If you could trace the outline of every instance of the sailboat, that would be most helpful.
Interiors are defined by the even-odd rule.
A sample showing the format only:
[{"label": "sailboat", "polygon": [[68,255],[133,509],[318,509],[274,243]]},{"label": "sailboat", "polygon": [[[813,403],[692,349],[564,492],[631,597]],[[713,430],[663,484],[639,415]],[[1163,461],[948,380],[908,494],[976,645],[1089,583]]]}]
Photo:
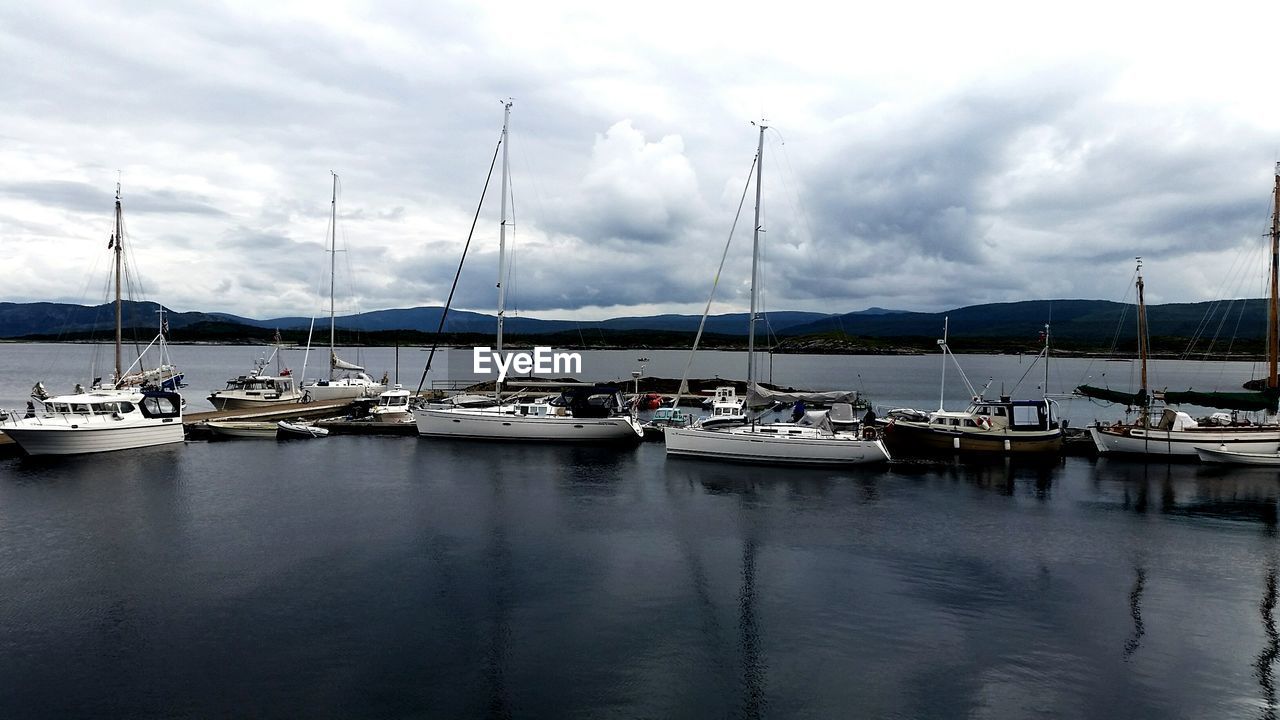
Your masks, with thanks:
[{"label": "sailboat", "polygon": [[[627,407],[619,390],[615,387],[586,384],[567,386],[562,394],[514,401],[502,399],[502,385],[499,381],[495,386],[494,404],[487,407],[466,407],[450,402],[432,403],[414,410],[413,416],[420,436],[497,440],[596,442],[636,441],[643,438],[643,428]],[[495,354],[503,353],[503,326],[505,310],[507,199],[509,176],[509,129],[511,101],[504,102],[504,118],[500,141],[502,152],[502,168],[499,234],[498,303]]]},{"label": "sailboat", "polygon": [[[277,331],[271,354],[255,361],[253,370],[247,375],[242,375],[228,380],[225,389],[211,392],[207,399],[217,410],[244,409],[297,403],[302,399],[302,393],[295,385],[289,369],[281,367],[280,354],[280,336]],[[266,370],[275,360],[276,370],[273,375]]]},{"label": "sailboat", "polygon": [[336,333],[335,296],[337,219],[336,208],[336,196],[338,184],[338,175],[332,172],[333,178],[333,189],[331,201],[330,284],[330,336],[327,378],[302,383],[302,401],[329,401],[363,397],[375,397],[386,389],[385,382],[375,381],[362,366],[343,360],[336,355]]},{"label": "sailboat", "polygon": [[[1200,450],[1218,451],[1217,461],[1229,456],[1220,453],[1273,454],[1280,450],[1280,425],[1276,421],[1277,402],[1280,398],[1280,337],[1277,333],[1280,328],[1280,163],[1276,164],[1271,236],[1270,288],[1268,310],[1268,376],[1263,384],[1247,383],[1243,391],[1223,392],[1171,391],[1153,393],[1148,383],[1148,364],[1149,348],[1141,262],[1139,257],[1136,285],[1138,306],[1138,345],[1140,368],[1140,388],[1132,393],[1086,385],[1075,388],[1078,395],[1123,404],[1139,409],[1136,422],[1097,423],[1088,429],[1099,453],[1190,459],[1201,457]],[[1169,407],[1181,403],[1238,411],[1264,411],[1268,416],[1264,423],[1240,422],[1223,412],[1224,420],[1206,423],[1195,420],[1186,412]],[[1162,400],[1165,405],[1157,418],[1153,413],[1152,399]]]},{"label": "sailboat", "polygon": [[[122,288],[124,239],[121,188],[117,183],[115,202],[115,231],[109,245],[114,254],[115,321],[114,372],[109,383],[95,382],[87,392],[78,384],[73,394],[49,396],[40,382],[36,384],[26,414],[0,423],[0,428],[28,455],[67,455],[110,451],[183,442],[182,398],[175,391],[182,375],[164,355],[159,366],[150,371],[144,370],[142,364],[143,351],[133,365],[124,368],[122,358]],[[160,333],[147,349],[158,345],[162,352],[167,348],[164,341],[165,324],[162,318]]]},{"label": "sailboat", "polygon": [[[1032,362],[1045,361],[1044,393],[1041,398],[1016,400],[1004,394],[993,400],[985,397],[985,389],[976,392],[948,346],[948,323],[944,321],[943,338],[938,342],[943,354],[942,386],[938,410],[927,414],[916,411],[890,411],[885,430],[885,442],[896,455],[916,453],[959,453],[985,455],[1057,455],[1061,450],[1064,432],[1056,412],[1056,403],[1048,397],[1050,329],[1046,323],[1042,332],[1044,347]],[[955,365],[972,399],[965,411],[944,410],[945,384],[948,355]]]},{"label": "sailboat", "polygon": [[756,160],[756,193],[751,282],[751,303],[749,324],[746,408],[757,411],[777,404],[801,402],[831,407],[830,411],[805,413],[798,421],[762,424],[753,420],[747,424],[729,427],[673,426],[665,429],[666,452],[670,455],[748,462],[790,464],[839,465],[885,462],[891,457],[882,442],[875,436],[875,428],[864,428],[866,435],[858,431],[853,415],[857,392],[784,393],[767,390],[757,383],[755,372],[755,327],[757,316],[759,242],[760,238],[761,188],[765,125],[761,122]]}]

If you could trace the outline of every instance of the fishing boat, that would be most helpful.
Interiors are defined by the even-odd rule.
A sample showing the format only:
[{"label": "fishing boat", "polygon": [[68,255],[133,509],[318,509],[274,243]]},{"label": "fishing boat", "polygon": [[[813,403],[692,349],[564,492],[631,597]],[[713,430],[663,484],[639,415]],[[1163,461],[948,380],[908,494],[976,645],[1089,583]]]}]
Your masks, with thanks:
[{"label": "fishing boat", "polygon": [[724,386],[716,388],[710,403],[711,407],[711,414],[699,419],[696,424],[702,427],[722,427],[747,424],[748,420],[745,408],[745,399],[738,397],[734,386]]},{"label": "fishing boat", "polygon": [[1280,467],[1280,452],[1264,453],[1257,453],[1228,450],[1223,445],[1218,448],[1197,447],[1197,454],[1201,462],[1240,465]]},{"label": "fishing boat", "polygon": [[[1153,392],[1149,386],[1148,375],[1149,346],[1141,258],[1136,273],[1138,340],[1140,387],[1135,393],[1087,385],[1076,387],[1076,394],[1094,399],[1123,404],[1138,411],[1136,421],[1098,422],[1088,428],[1098,452],[1105,455],[1126,455],[1151,458],[1198,460],[1202,449],[1268,454],[1280,451],[1280,425],[1275,421],[1276,403],[1280,395],[1277,383],[1277,359],[1280,355],[1276,337],[1278,300],[1277,273],[1280,268],[1280,216],[1273,215],[1271,283],[1268,353],[1269,377],[1261,390],[1225,392]],[[1214,418],[1198,421],[1187,412],[1169,407],[1183,402],[1235,411],[1264,411],[1267,416],[1262,423],[1230,416],[1224,421]],[[1280,168],[1278,164],[1276,179],[1276,199],[1280,201]],[[1162,401],[1166,405],[1156,413],[1153,400]]]},{"label": "fishing boat", "polygon": [[[10,413],[10,419],[0,422],[0,431],[6,434],[28,455],[68,455],[112,451],[183,442],[182,397],[161,385],[167,382],[169,388],[179,387],[182,375],[168,359],[164,337],[167,328],[162,315],[159,334],[130,367],[123,367],[122,338],[122,279],[124,275],[124,236],[121,188],[117,183],[115,202],[115,229],[108,247],[114,254],[115,323],[114,370],[110,383],[95,382],[87,392],[78,384],[74,393],[50,397],[41,383],[35,384],[26,414]],[[160,364],[148,372],[143,365],[144,357],[153,346],[161,350]]]},{"label": "fishing boat", "polygon": [[666,452],[670,455],[744,462],[807,465],[848,465],[888,461],[890,455],[872,427],[860,431],[852,416],[857,392],[785,393],[764,389],[755,380],[755,328],[757,317],[762,173],[765,125],[760,123],[757,153],[754,160],[756,194],[751,279],[751,294],[748,337],[747,394],[743,407],[750,411],[798,402],[829,407],[830,411],[807,413],[795,422],[760,423],[756,413],[747,424],[721,427],[667,427],[664,431]]},{"label": "fishing boat", "polygon": [[[300,402],[303,394],[297,387],[289,369],[281,367],[279,352],[279,335],[270,356],[260,357],[254,364],[254,369],[248,374],[229,379],[224,390],[213,391],[207,398],[216,410],[243,409],[283,405]],[[267,372],[267,368],[274,359],[276,363],[276,371],[273,375]]]},{"label": "fishing boat", "polygon": [[375,381],[360,365],[343,360],[336,353],[336,323],[335,300],[337,216],[336,199],[339,179],[337,173],[333,173],[333,187],[331,200],[330,243],[329,252],[331,261],[329,270],[330,288],[329,298],[330,320],[328,367],[327,378],[302,382],[302,401],[328,401],[362,397],[375,397],[386,389],[386,381]]},{"label": "fishing boat", "polygon": [[[485,407],[468,407],[449,402],[431,403],[412,412],[420,436],[508,441],[616,442],[635,441],[643,437],[643,429],[624,401],[619,390],[606,386],[585,385],[569,386],[562,394],[517,401],[502,398],[502,382],[496,382],[492,405]],[[511,101],[504,102],[504,119],[499,143],[502,155],[501,200],[500,204],[497,318],[495,354],[502,355],[507,270],[506,261],[507,200],[509,181],[509,130]],[[434,353],[434,346],[423,374],[424,381]],[[442,313],[440,329],[445,322]]]},{"label": "fishing boat", "polygon": [[276,422],[266,421],[224,420],[206,420],[205,424],[216,436],[234,438],[271,439],[276,437],[278,428]]},{"label": "fishing boat", "polygon": [[331,433],[328,429],[309,423],[305,423],[298,421],[282,421],[276,423],[276,439],[310,439],[326,437]]},{"label": "fishing boat", "polygon": [[[985,390],[976,392],[948,346],[948,322],[944,321],[943,338],[938,341],[943,357],[942,380],[938,410],[932,413],[891,411],[885,424],[885,441],[893,455],[952,453],[987,455],[1034,455],[1057,456],[1062,450],[1064,430],[1058,416],[1055,402],[1048,397],[1050,329],[1047,323],[1042,333],[1044,345],[1027,372],[1043,358],[1045,365],[1044,387],[1041,399],[1014,400],[1006,394],[990,400],[984,396]],[[973,398],[964,412],[944,410],[945,389],[948,358],[952,361]]]},{"label": "fishing boat", "polygon": [[412,416],[410,406],[411,393],[398,383],[393,388],[380,394],[377,399],[377,404],[370,408],[370,415],[375,422],[386,423],[412,422]]}]

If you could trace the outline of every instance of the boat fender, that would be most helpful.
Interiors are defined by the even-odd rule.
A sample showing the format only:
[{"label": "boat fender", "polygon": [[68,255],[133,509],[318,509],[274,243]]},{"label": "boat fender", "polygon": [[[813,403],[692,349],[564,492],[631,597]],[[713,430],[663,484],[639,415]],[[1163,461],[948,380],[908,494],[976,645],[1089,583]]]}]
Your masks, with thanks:
[{"label": "boat fender", "polygon": [[867,426],[863,428],[862,435],[863,439],[870,440],[876,439],[876,429],[871,426]]}]

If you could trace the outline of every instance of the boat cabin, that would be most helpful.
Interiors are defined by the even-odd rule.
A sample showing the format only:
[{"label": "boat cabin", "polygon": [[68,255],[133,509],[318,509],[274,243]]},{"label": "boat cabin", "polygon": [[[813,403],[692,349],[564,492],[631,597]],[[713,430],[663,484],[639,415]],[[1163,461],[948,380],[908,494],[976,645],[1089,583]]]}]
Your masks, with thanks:
[{"label": "boat cabin", "polygon": [[974,430],[997,429],[1040,431],[1055,429],[1059,426],[1054,402],[1050,400],[1024,400],[1014,401],[1005,396],[997,400],[987,400],[980,397],[974,399],[967,411],[941,411],[930,413],[930,426]]},{"label": "boat cabin", "polygon": [[293,392],[293,377],[279,377],[250,375],[238,377],[227,382],[226,391],[242,391],[246,395],[254,396],[259,395],[279,395]]}]

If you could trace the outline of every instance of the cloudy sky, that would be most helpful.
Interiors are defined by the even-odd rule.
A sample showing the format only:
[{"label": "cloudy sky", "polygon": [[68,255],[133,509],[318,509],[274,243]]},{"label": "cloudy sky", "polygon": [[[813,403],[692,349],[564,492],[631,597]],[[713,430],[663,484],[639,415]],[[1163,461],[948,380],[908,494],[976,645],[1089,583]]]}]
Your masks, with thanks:
[{"label": "cloudy sky", "polygon": [[[0,301],[102,301],[115,182],[123,182],[127,234],[146,297],[179,310],[225,311],[259,318],[316,312],[325,307],[330,170],[340,175],[338,311],[440,305],[448,290],[501,129],[503,98],[513,98],[510,151],[515,215],[510,307],[531,316],[594,318],[661,311],[700,312],[756,151],[756,120],[766,117],[763,288],[766,308],[842,312],[877,306],[920,311],[1030,298],[1124,298],[1136,255],[1144,256],[1151,301],[1174,302],[1260,294],[1274,162],[1280,158],[1280,95],[1273,49],[1279,12],[1260,3],[1200,5],[1203,15],[1169,5],[997,3],[669,3],[449,2],[7,3],[0,7],[0,222]],[[496,299],[498,194],[495,176],[455,305],[490,312]],[[745,310],[751,223],[748,198],[715,309]]]}]

